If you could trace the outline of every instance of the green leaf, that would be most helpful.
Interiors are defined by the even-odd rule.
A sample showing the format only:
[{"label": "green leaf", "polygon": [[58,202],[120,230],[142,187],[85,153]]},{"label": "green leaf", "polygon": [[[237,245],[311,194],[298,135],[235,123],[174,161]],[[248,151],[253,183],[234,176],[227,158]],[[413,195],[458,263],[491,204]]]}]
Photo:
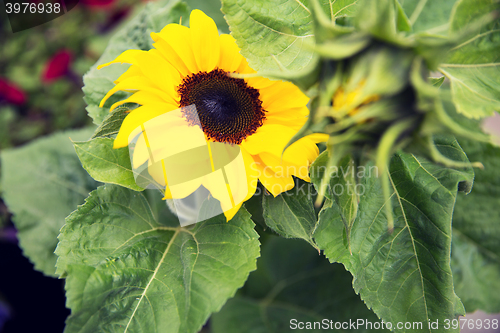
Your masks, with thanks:
[{"label": "green leaf", "polygon": [[251,214],[252,220],[256,225],[260,226],[265,229],[267,227],[263,215],[263,207],[262,203],[263,199],[262,196],[266,195],[262,185],[258,183],[256,192],[251,198],[244,202],[244,205],[248,212]]},{"label": "green leaf", "polygon": [[443,76],[439,78],[431,77],[429,79],[429,84],[430,82],[432,86],[440,87],[444,81],[445,79],[445,77]]},{"label": "green leaf", "polygon": [[[450,79],[453,100],[459,112],[471,118],[483,118],[500,109],[500,21],[497,19],[485,26],[469,39],[453,49],[444,63],[440,65],[439,70]],[[493,0],[461,0],[457,5],[454,16],[452,18],[450,32],[459,32],[464,29],[470,24],[485,20],[485,15],[500,11],[500,4]]]},{"label": "green leaf", "polygon": [[396,1],[392,0],[382,0],[376,1],[364,0],[360,0],[359,9],[355,18],[358,29],[369,33],[379,39],[390,41],[395,39],[397,32],[397,23],[398,19],[397,14]]},{"label": "green leaf", "polygon": [[79,142],[74,142],[74,147],[83,167],[90,175],[94,179],[101,182],[120,185],[136,191],[141,191],[145,189],[137,185],[134,176],[131,165],[128,147],[113,149],[113,145],[114,139],[110,138],[97,138],[89,141]]},{"label": "green leaf", "polygon": [[275,197],[269,194],[263,195],[263,214],[266,225],[283,237],[288,238],[298,238],[303,239],[317,249],[312,237],[317,220],[312,201],[312,196],[310,184],[303,181],[296,180],[296,184],[294,188]]},{"label": "green leaf", "polygon": [[399,0],[404,11],[407,15],[412,26],[412,30],[414,33],[423,32],[434,34],[442,35],[446,36],[448,34],[449,22],[453,8],[457,0],[442,0],[438,1],[420,0]]},{"label": "green leaf", "polygon": [[[279,3],[255,0],[222,0],[222,10],[239,47],[252,68],[258,71],[297,71],[305,68],[316,60],[316,56],[313,51],[314,40],[312,20],[308,1],[296,0],[286,0]],[[332,1],[322,0],[321,4],[324,11],[330,13],[332,21],[338,18],[352,15],[356,8],[354,0]]]},{"label": "green leaf", "polygon": [[127,97],[130,94],[123,92],[116,92],[100,109],[99,104],[108,91],[114,87],[114,81],[127,69],[129,65],[123,64],[116,64],[97,70],[97,66],[112,61],[120,54],[126,50],[131,49],[138,49],[147,50],[151,48],[153,42],[150,37],[150,32],[158,32],[166,25],[170,23],[178,23],[181,17],[185,18],[189,17],[187,6],[179,0],[165,0],[161,1],[148,3],[144,9],[135,17],[131,20],[115,35],[111,38],[107,47],[100,59],[97,62],[83,78],[84,84],[83,91],[85,95],[84,99],[88,105],[87,110],[95,124],[100,124],[108,114],[110,106],[114,103]]},{"label": "green leaf", "polygon": [[315,50],[319,55],[333,59],[339,59],[347,58],[359,52],[367,46],[371,41],[368,35],[360,33],[358,34],[353,33],[353,34],[342,35],[315,46]]},{"label": "green leaf", "polygon": [[84,139],[89,137],[94,129],[83,129],[56,134],[40,139],[20,148],[5,150],[0,154],[2,169],[1,186],[3,193],[3,198],[14,215],[13,220],[18,232],[19,241],[24,253],[34,265],[36,269],[50,276],[55,276],[55,269],[56,257],[53,252],[57,244],[57,236],[60,229],[64,224],[64,220],[78,205],[83,203],[89,192],[97,187],[96,183],[92,180],[81,166],[73,149],[70,139]]},{"label": "green leaf", "polygon": [[105,118],[101,124],[96,130],[92,136],[92,139],[100,137],[109,137],[116,136],[118,133],[122,123],[125,118],[128,114],[129,108],[125,107],[120,107],[116,109]]},{"label": "green leaf", "polygon": [[[466,138],[484,142],[491,142],[492,136],[481,129],[481,121],[478,119],[471,119],[464,115],[457,112],[455,105],[450,99],[434,104],[435,113],[429,113],[424,120],[421,126],[421,134],[424,136],[428,136],[434,133],[449,133],[461,138]],[[426,155],[430,152],[428,156],[441,159],[433,153],[434,149],[430,144],[430,139],[424,149],[417,154]],[[435,90],[436,92],[440,91],[443,96],[450,96],[449,86],[447,85],[439,90]],[[470,161],[474,163],[478,161]]]},{"label": "green leaf", "polygon": [[395,4],[396,4],[397,16],[397,30],[400,31],[404,31],[408,32],[412,30],[412,28],[411,23],[399,1],[396,1]]},{"label": "green leaf", "polygon": [[[440,67],[440,71],[450,79],[453,99],[459,112],[471,118],[479,119],[493,114],[493,112],[500,109],[500,81],[497,79],[500,78],[499,61],[491,64],[466,64],[462,65],[458,64],[445,64]],[[489,82],[485,85],[483,82]]]},{"label": "green leaf", "polygon": [[[357,174],[364,175],[365,171],[364,165],[358,168],[349,154],[340,161],[338,166],[332,168],[329,172],[331,177],[324,196],[328,199],[325,205],[331,205],[330,200],[333,200],[339,208],[346,238],[346,243],[349,248],[349,242],[350,232],[358,212],[359,194],[357,190],[358,186]],[[311,180],[318,190],[325,174],[329,159],[328,151],[325,151],[315,160],[311,166],[310,172],[311,176]],[[372,167],[368,172],[376,171],[376,168]]]},{"label": "green leaf", "polygon": [[349,240],[349,236],[355,219],[357,215],[358,211],[359,193],[357,193],[357,179],[356,174],[357,172],[355,163],[350,156],[346,156],[343,160],[340,161],[339,168],[336,173],[331,179],[330,184],[331,188],[330,189],[331,195],[340,209],[343,222],[347,235],[347,240]]},{"label": "green leaf", "polygon": [[319,1],[329,16],[332,22],[340,18],[351,18],[355,16],[357,12],[358,8],[358,1],[348,0],[330,0],[326,1]]},{"label": "green leaf", "polygon": [[[454,130],[457,134],[457,136],[463,137],[470,138],[474,140],[486,142],[490,142],[491,138],[488,134],[484,132],[481,126],[481,120],[471,119],[464,115],[459,113],[458,112],[453,102],[451,101],[443,101],[443,105],[444,111],[449,118],[461,128],[460,131],[458,127]],[[443,93],[448,93],[450,90],[443,90]],[[472,162],[477,162],[473,160]]]},{"label": "green leaf", "polygon": [[[358,174],[359,185],[357,189],[359,196],[358,213],[352,225],[349,245],[343,220],[343,211],[334,200],[327,200],[319,216],[319,223],[314,235],[317,244],[332,262],[342,262],[355,278],[353,286],[367,305],[385,322],[421,322],[423,326],[419,329],[395,329],[396,332],[431,332],[426,323],[438,320],[442,325],[445,319],[452,319],[459,314],[463,314],[463,307],[454,292],[450,263],[451,237],[451,220],[459,182],[471,182],[473,176],[472,169],[460,170],[446,168],[410,154],[399,152],[392,157],[389,167],[394,224],[393,233],[388,231],[385,207],[387,203],[382,195],[381,181],[370,170],[371,162],[365,165],[365,175]],[[451,159],[466,162],[467,158],[456,141],[448,137],[439,137],[434,140],[441,153]]]},{"label": "green leaf", "polygon": [[[227,303],[219,313],[214,314],[211,320],[212,333],[241,332],[239,333],[271,332],[275,333],[290,332],[298,322],[304,322],[305,329],[308,322],[318,322],[323,323],[324,318],[329,326],[331,320],[334,326],[336,322],[355,322],[359,319],[373,323],[380,323],[379,319],[369,310],[354,292],[351,286],[353,277],[339,264],[331,264],[303,242],[296,240],[291,240],[273,237],[267,242],[263,244],[262,255],[258,262],[258,269],[250,275],[249,279],[238,295]],[[366,332],[371,331],[388,331],[384,330],[369,330],[365,326],[361,326],[356,329],[348,329],[344,331]],[[313,332],[325,332],[331,329],[319,329],[317,325]],[[296,323],[291,319],[297,319]]]},{"label": "green leaf", "polygon": [[[328,162],[330,158],[328,150],[325,150],[319,155],[311,165],[309,172],[310,178],[312,183],[318,188],[322,180],[327,169]],[[331,198],[329,191],[325,193],[326,198]],[[331,173],[335,170],[330,170]]]},{"label": "green leaf", "polygon": [[67,222],[61,232],[56,253],[59,257],[57,265],[58,273],[67,276],[67,306],[71,308],[72,314],[67,320],[65,333],[82,332],[168,332],[197,333],[211,313],[218,310],[244,283],[250,271],[256,269],[256,260],[259,255],[259,240],[248,212],[242,208],[231,221],[226,222],[225,217],[221,215],[197,224],[192,229],[168,227],[159,223],[143,195],[118,186],[106,185],[91,193],[85,204],[67,218]]},{"label": "green leaf", "polygon": [[489,144],[481,143],[470,140],[459,140],[471,161],[481,161],[484,165],[484,170],[476,170],[473,189],[471,193],[467,195],[460,194],[457,198],[453,219],[452,267],[456,293],[461,298],[467,312],[472,312],[478,309],[492,313],[500,312],[500,295],[492,290],[500,290],[500,224],[498,218],[498,198],[500,198],[500,179],[497,174],[500,167],[500,148]]}]

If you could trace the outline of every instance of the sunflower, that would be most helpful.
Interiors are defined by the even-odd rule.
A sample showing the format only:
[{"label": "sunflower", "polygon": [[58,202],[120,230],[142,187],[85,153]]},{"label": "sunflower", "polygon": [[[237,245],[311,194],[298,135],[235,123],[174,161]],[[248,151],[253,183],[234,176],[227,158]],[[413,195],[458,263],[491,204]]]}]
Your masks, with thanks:
[{"label": "sunflower", "polygon": [[[231,219],[244,201],[248,199],[255,193],[258,179],[271,194],[275,196],[294,187],[293,175],[309,182],[308,169],[319,153],[316,143],[324,137],[306,137],[299,140],[282,152],[289,141],[305,123],[309,114],[307,106],[309,98],[290,82],[274,81],[260,77],[235,78],[232,73],[246,74],[255,73],[242,55],[233,37],[227,34],[219,34],[215,22],[199,10],[192,10],[190,17],[190,28],[177,24],[169,24],[158,33],[152,33],[153,47],[150,51],[127,50],[110,63],[102,64],[99,68],[115,63],[128,63],[132,66],[115,81],[116,86],[108,92],[101,102],[101,108],[109,97],[118,91],[134,92],[131,96],[112,105],[111,110],[125,103],[135,103],[140,105],[126,116],[114,142],[114,148],[126,147],[129,143],[129,138],[137,128],[151,122],[162,125],[163,132],[181,136],[189,141],[189,131],[200,126],[208,143],[224,143],[231,146],[239,147],[244,161],[245,196],[241,202],[229,202],[222,200],[219,189],[209,179],[201,177],[184,186],[183,194],[172,195],[165,177],[165,198],[170,199],[188,195],[202,185],[216,198],[220,201],[227,220]],[[147,157],[134,152],[133,163],[142,164]],[[173,125],[182,118],[188,124],[181,130]],[[163,141],[168,146],[179,146],[178,142]],[[196,115],[189,111],[191,104],[195,106]]]},{"label": "sunflower", "polygon": [[334,94],[332,98],[332,105],[331,114],[334,115],[346,109],[350,111],[347,113],[351,116],[357,114],[362,106],[379,100],[380,96],[372,94],[366,95],[363,90],[365,86],[366,82],[363,78],[355,87],[350,87],[351,91],[343,87],[339,87]]}]

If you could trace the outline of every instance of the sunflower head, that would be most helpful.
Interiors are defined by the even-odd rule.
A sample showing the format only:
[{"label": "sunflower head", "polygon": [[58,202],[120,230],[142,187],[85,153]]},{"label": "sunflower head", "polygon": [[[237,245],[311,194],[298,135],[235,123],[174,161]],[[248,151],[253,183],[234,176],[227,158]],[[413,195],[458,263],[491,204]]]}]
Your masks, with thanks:
[{"label": "sunflower head", "polygon": [[115,81],[116,86],[108,92],[102,101],[101,105],[118,90],[130,92],[131,96],[114,104],[110,111],[126,102],[140,105],[127,115],[114,142],[114,148],[133,146],[131,159],[134,169],[146,170],[157,186],[161,187],[166,199],[183,200],[202,190],[219,201],[221,208],[228,220],[232,218],[243,202],[253,196],[258,180],[274,196],[294,187],[294,176],[309,181],[308,168],[318,155],[317,141],[324,137],[305,137],[284,150],[288,142],[306,122],[309,112],[307,105],[309,98],[290,82],[274,81],[261,77],[235,78],[232,73],[243,74],[255,73],[242,55],[234,39],[228,34],[219,35],[215,22],[198,9],[191,12],[189,28],[178,24],[169,24],[157,33],[152,33],[153,46],[149,51],[127,50],[109,63],[103,64],[99,68],[116,63],[127,63],[132,66]]},{"label": "sunflower head", "polygon": [[308,125],[319,131],[329,134],[333,146],[340,142],[345,146],[367,146],[375,149],[388,128],[400,122],[412,119],[412,124],[399,136],[398,141],[410,134],[419,124],[425,111],[418,106],[414,87],[411,83],[410,78],[413,55],[404,50],[392,49],[382,45],[375,45],[355,56],[342,61],[327,60],[323,64],[323,74],[320,80],[320,87],[318,101],[314,107],[312,120]]},{"label": "sunflower head", "polygon": [[[360,108],[365,105],[380,99],[380,95],[373,95],[363,96],[362,92],[366,82],[365,80],[361,80],[354,88],[347,92],[342,86],[338,88],[333,95],[332,100],[332,106],[330,114],[333,118],[334,117],[345,109],[348,110],[348,115],[354,115],[359,112]],[[363,98],[361,99],[361,95]]]},{"label": "sunflower head", "polygon": [[[185,77],[178,89],[180,97],[180,106],[184,107],[194,104],[198,108],[185,108],[184,117],[191,123],[200,123],[208,139],[220,142],[239,144],[247,137],[255,132],[262,125],[265,118],[265,111],[262,107],[259,91],[249,85],[243,80],[230,77],[224,70],[218,68],[209,72],[201,72]],[[191,112],[196,109],[196,113]]]}]

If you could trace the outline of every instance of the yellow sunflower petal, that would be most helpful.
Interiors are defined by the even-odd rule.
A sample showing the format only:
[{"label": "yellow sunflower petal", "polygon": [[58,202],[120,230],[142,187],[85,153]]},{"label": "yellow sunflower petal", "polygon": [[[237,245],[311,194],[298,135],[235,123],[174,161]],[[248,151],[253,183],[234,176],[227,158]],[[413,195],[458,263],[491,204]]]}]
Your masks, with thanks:
[{"label": "yellow sunflower petal", "polygon": [[151,83],[161,90],[166,92],[170,95],[175,97],[177,95],[176,88],[181,82],[179,72],[167,62],[166,62],[157,54],[151,51],[127,50],[121,54],[113,61],[98,67],[101,68],[114,63],[128,63],[133,65],[126,73],[118,78],[117,83],[121,82],[128,78],[132,77],[132,73],[138,76],[137,68],[147,78],[149,79]]},{"label": "yellow sunflower petal", "polygon": [[[310,181],[309,174],[309,169],[308,164],[298,164],[271,154],[264,152],[258,155],[266,166],[270,167],[277,177],[284,177],[295,176],[304,180]],[[306,161],[310,164],[313,161]],[[298,162],[303,162],[302,160]]]},{"label": "yellow sunflower petal", "polygon": [[276,112],[267,112],[266,115],[265,125],[269,125],[273,124],[282,125],[291,128],[296,132],[306,123],[309,112],[308,108],[304,106],[299,108],[293,108],[286,111]]},{"label": "yellow sunflower petal", "polygon": [[202,181],[202,177],[193,179],[176,185],[166,184],[170,181],[167,174],[167,182],[165,182],[165,173],[161,163],[157,163],[147,169],[152,178],[160,185],[165,187],[165,199],[181,199],[187,197],[195,191],[200,187]]},{"label": "yellow sunflower petal", "polygon": [[[307,138],[303,138],[294,143],[283,152],[283,149],[297,131],[281,125],[264,125],[261,129],[242,143],[243,147],[253,155],[257,155],[261,156],[264,163],[272,168],[275,172],[289,166],[294,165],[297,169],[296,173],[290,173],[303,179],[308,180],[307,175],[308,166],[314,161],[319,154],[319,150],[314,142]],[[284,173],[285,175],[289,175],[289,173]]]},{"label": "yellow sunflower petal", "polygon": [[101,101],[99,107],[103,107],[104,104],[115,92],[120,91],[134,92],[140,90],[149,92],[154,93],[160,97],[167,102],[177,103],[178,96],[173,96],[166,92],[159,89],[147,78],[143,76],[136,76],[127,78],[120,82],[107,93]]},{"label": "yellow sunflower petal", "polygon": [[112,105],[110,109],[110,113],[111,112],[117,107],[126,103],[136,103],[140,105],[143,105],[149,103],[161,103],[165,102],[161,97],[153,93],[152,93],[145,91],[137,91],[132,95],[128,98],[117,102]]},{"label": "yellow sunflower petal", "polygon": [[296,132],[302,128],[306,121],[306,118],[288,118],[290,119],[282,118],[276,118],[268,116],[266,116],[265,124],[268,125],[282,125],[288,127],[292,129]]},{"label": "yellow sunflower petal", "polygon": [[[156,139],[153,134],[150,130],[146,130],[146,134],[148,137],[148,144],[145,138],[144,133],[141,133],[135,143],[134,152],[132,158],[132,164],[133,168],[138,168],[152,157],[154,161],[154,156],[168,156],[168,153],[164,154],[165,153],[156,147],[152,149],[150,143],[151,139]],[[165,132],[168,133],[175,124],[175,121],[173,125],[165,125]],[[163,148],[167,149],[170,147],[174,147],[178,148],[178,145],[164,145]],[[143,123],[139,131],[145,130]],[[161,158],[157,158],[157,161],[161,160]],[[174,113],[172,112],[168,112],[165,114]],[[155,163],[152,160],[151,163]],[[129,138],[130,141],[130,135]]]},{"label": "yellow sunflower petal", "polygon": [[230,221],[235,215],[241,207],[243,203],[244,202],[240,203],[234,207],[230,209],[224,211],[224,215],[225,215],[227,221]]},{"label": "yellow sunflower petal", "polygon": [[[242,203],[254,195],[258,182],[259,170],[252,165],[256,163],[250,155],[243,149],[240,150],[241,155],[238,155],[236,159],[224,167],[225,178],[220,169],[215,174],[207,175],[203,182],[203,186],[208,189],[213,197],[217,199],[221,203],[221,207],[228,221],[234,216],[241,206]],[[228,184],[225,183],[227,179]]]},{"label": "yellow sunflower petal", "polygon": [[[144,139],[141,138],[137,141],[133,157],[133,163],[134,167],[141,165],[150,158],[149,153],[153,154],[151,157],[155,162],[202,146],[206,146],[205,135],[198,126],[191,126],[186,122],[181,113],[176,110],[165,113],[154,119],[146,121],[143,125],[143,129],[147,134],[150,150],[148,150]],[[186,161],[187,155],[182,162],[189,165],[189,160]],[[164,143],[175,143],[176,144],[166,144]],[[198,156],[194,156],[194,159]]]},{"label": "yellow sunflower petal", "polygon": [[119,63],[125,63],[132,64],[136,63],[136,57],[140,54],[147,53],[147,51],[130,49],[131,50],[127,50],[122,53],[116,58],[114,60],[104,64],[102,64],[97,67],[98,70],[102,68],[106,67],[112,64]]},{"label": "yellow sunflower petal", "polygon": [[152,33],[151,35],[154,41],[158,41],[160,38],[170,45],[177,55],[184,63],[191,73],[197,73],[199,69],[196,63],[192,47],[191,37],[191,33],[189,28],[178,24],[169,24],[163,28],[159,34]]},{"label": "yellow sunflower petal", "polygon": [[[211,195],[220,201],[223,211],[227,210],[235,206],[248,199],[255,191],[258,174],[254,173],[250,170],[247,172],[249,160],[245,156],[242,150],[238,149],[238,155],[228,163],[206,176],[203,185],[210,191]],[[211,156],[215,159],[219,157],[222,159],[224,158],[220,153]],[[214,154],[214,149],[211,153]]]},{"label": "yellow sunflower petal", "polygon": [[262,89],[270,86],[274,84],[277,81],[273,81],[269,79],[262,77],[254,77],[250,78],[246,78],[245,80],[250,87],[257,89]]},{"label": "yellow sunflower petal", "polygon": [[309,181],[308,172],[309,167],[319,154],[319,150],[313,141],[307,138],[302,138],[286,149],[282,156],[267,152],[261,152],[259,155],[264,163],[272,168],[274,172],[285,176],[289,176],[293,175],[305,180]]},{"label": "yellow sunflower petal", "polygon": [[231,209],[235,207],[236,203],[240,203],[243,201],[235,202],[234,199],[233,194],[231,191],[230,185],[226,184],[224,178],[223,174],[221,170],[217,170],[209,174],[204,177],[202,184],[210,193],[210,195],[219,201],[223,212]]},{"label": "yellow sunflower petal", "polygon": [[300,107],[290,108],[286,110],[282,111],[268,111],[266,114],[266,118],[281,119],[285,120],[290,118],[297,119],[306,119],[309,114],[309,110],[306,106],[302,106]]},{"label": "yellow sunflower petal", "polygon": [[236,72],[242,61],[244,57],[240,54],[240,50],[236,43],[235,39],[230,35],[226,34],[222,34],[220,37],[220,57],[218,67],[228,72]]},{"label": "yellow sunflower petal", "polygon": [[174,67],[178,70],[180,74],[184,77],[192,73],[191,72],[184,61],[176,52],[171,45],[161,38],[158,38],[156,42],[153,45],[160,55]]},{"label": "yellow sunflower petal", "polygon": [[255,162],[255,161],[252,156],[245,149],[241,148],[241,152],[242,152],[245,163],[246,172],[247,178],[248,190],[248,194],[244,201],[245,201],[251,198],[254,194],[255,193],[258,182],[259,173],[258,169],[254,168]]},{"label": "yellow sunflower petal", "polygon": [[192,45],[195,58],[199,70],[208,72],[213,70],[218,65],[220,56],[220,41],[217,26],[213,20],[201,11],[196,9],[191,12],[190,19],[190,26]]},{"label": "yellow sunflower petal", "polygon": [[316,159],[319,154],[319,150],[315,143],[306,137],[299,140],[294,143],[285,150],[282,157],[283,160],[289,162],[293,163],[297,165],[309,165]]},{"label": "yellow sunflower petal", "polygon": [[178,100],[178,95],[176,88],[181,82],[180,73],[168,63],[164,61],[160,56],[149,52],[136,54],[137,65],[141,70],[145,76],[161,90],[172,96]]},{"label": "yellow sunflower petal", "polygon": [[277,112],[306,105],[308,103],[309,99],[298,87],[289,82],[277,81],[275,83],[265,88],[259,90],[264,109],[270,112]]},{"label": "yellow sunflower petal", "polygon": [[325,142],[328,141],[329,136],[328,134],[320,133],[316,133],[306,136],[306,138],[314,142],[315,143]]},{"label": "yellow sunflower petal", "polygon": [[194,192],[201,186],[202,178],[201,176],[201,178],[197,178],[181,184],[170,186],[169,187],[170,193],[172,198],[175,199],[180,199],[184,198],[188,196]]},{"label": "yellow sunflower petal", "polygon": [[202,183],[203,177],[200,177],[186,180],[180,183],[176,181],[175,177],[171,177],[165,170],[161,162],[149,166],[148,171],[151,176],[158,184],[166,189],[165,198],[174,199],[180,199],[184,198],[188,196],[198,189]]},{"label": "yellow sunflower petal", "polygon": [[153,166],[148,168],[148,172],[150,177],[159,185],[164,188],[164,195],[163,200],[168,199],[180,199],[184,198],[188,196],[198,189],[201,184],[201,178],[191,180],[191,181],[183,183],[182,185],[175,185],[170,187],[166,181],[165,177],[165,173],[162,164],[156,164]]},{"label": "yellow sunflower petal", "polygon": [[126,147],[128,144],[129,135],[137,128],[141,126],[145,122],[164,113],[178,108],[177,104],[171,104],[164,103],[160,104],[150,104],[139,107],[133,110],[124,120],[122,124],[118,134],[114,142],[113,148],[117,148]]},{"label": "yellow sunflower petal", "polygon": [[259,179],[265,188],[275,197],[281,193],[293,188],[295,184],[293,178],[290,176],[279,176],[268,166],[261,160],[259,156],[253,156],[255,163],[253,167],[259,171]]},{"label": "yellow sunflower petal", "polygon": [[131,65],[120,77],[113,82],[116,84],[117,84],[128,78],[136,76],[142,76],[142,72],[139,68],[139,67]]},{"label": "yellow sunflower petal", "polygon": [[240,145],[251,154],[256,155],[264,151],[272,153],[277,156],[281,156],[283,149],[296,132],[296,131],[286,126],[275,124],[271,124],[269,125],[265,124],[257,130],[254,134],[246,138]]},{"label": "yellow sunflower petal", "polygon": [[246,59],[244,58],[243,58],[241,63],[237,70],[237,72],[243,74],[247,74],[256,73],[249,65]]}]

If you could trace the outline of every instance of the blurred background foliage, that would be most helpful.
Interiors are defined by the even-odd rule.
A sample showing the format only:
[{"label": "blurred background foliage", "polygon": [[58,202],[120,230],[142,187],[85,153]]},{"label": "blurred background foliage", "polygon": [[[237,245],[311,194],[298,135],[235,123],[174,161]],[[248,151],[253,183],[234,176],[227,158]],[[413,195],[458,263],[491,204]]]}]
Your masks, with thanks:
[{"label": "blurred background foliage", "polygon": [[8,20],[2,20],[1,25],[0,44],[2,48],[0,59],[0,149],[22,144],[44,134],[63,129],[81,127],[89,123],[89,119],[83,110],[85,106],[83,98],[81,77],[96,61],[104,49],[113,29],[127,16],[137,2],[129,0],[107,1],[83,1],[67,14],[40,26],[12,34]]},{"label": "blurred background foliage", "polygon": [[[113,32],[141,3],[133,0],[85,0],[65,15],[45,24],[13,34],[8,20],[4,16],[0,22],[0,150],[21,145],[41,136],[60,130],[83,127],[92,123],[84,110],[86,105],[83,99],[82,84],[82,76],[99,58]],[[10,214],[0,199],[0,226],[8,224]]]},{"label": "blurred background foliage", "polygon": [[[0,151],[5,149],[22,145],[47,134],[66,129],[86,127],[92,123],[85,110],[82,89],[82,76],[99,58],[114,32],[137,8],[143,6],[145,2],[129,0],[81,0],[78,5],[66,14],[40,26],[13,34],[2,3],[0,17]],[[0,258],[2,272],[15,270],[15,274],[1,275],[0,310],[0,332],[23,332],[34,324],[38,327],[50,327],[50,331],[62,331],[68,311],[64,307],[64,296],[62,282],[46,277],[34,270],[17,245],[16,231],[11,221],[11,215],[0,196],[0,245],[2,254]],[[30,281],[29,286],[25,283],[21,286],[22,281]]]}]

